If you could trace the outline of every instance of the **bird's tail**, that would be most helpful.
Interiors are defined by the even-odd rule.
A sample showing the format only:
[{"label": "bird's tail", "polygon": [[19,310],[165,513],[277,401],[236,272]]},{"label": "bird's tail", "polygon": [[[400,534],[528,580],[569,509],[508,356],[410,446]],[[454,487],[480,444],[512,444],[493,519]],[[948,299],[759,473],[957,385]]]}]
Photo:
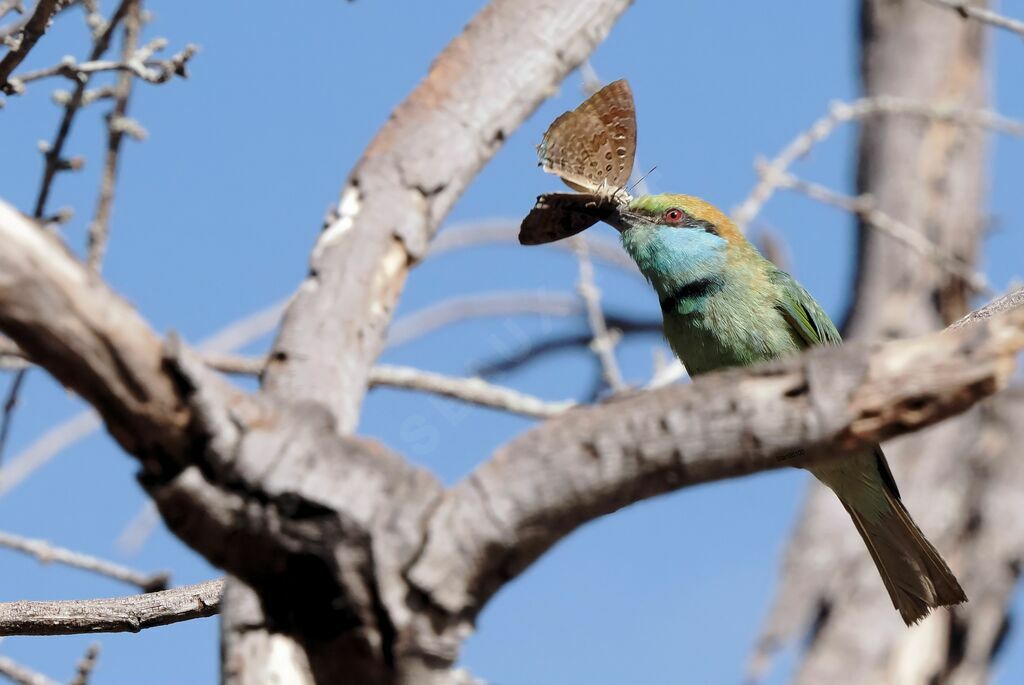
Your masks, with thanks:
[{"label": "bird's tail", "polygon": [[[877,456],[877,468],[859,470],[858,478],[843,477],[841,484],[832,482],[835,474],[814,473],[838,495],[865,543],[894,605],[907,625],[912,625],[926,616],[933,608],[958,604],[967,600],[966,595],[946,563],[914,522],[899,496],[880,450],[871,456]],[[854,460],[863,462],[858,454]]]}]

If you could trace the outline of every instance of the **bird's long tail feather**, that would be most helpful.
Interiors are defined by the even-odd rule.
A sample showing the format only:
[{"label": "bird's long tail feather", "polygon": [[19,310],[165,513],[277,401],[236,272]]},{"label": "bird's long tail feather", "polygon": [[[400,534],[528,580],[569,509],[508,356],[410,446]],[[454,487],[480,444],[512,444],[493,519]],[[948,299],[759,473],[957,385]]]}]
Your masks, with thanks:
[{"label": "bird's long tail feather", "polygon": [[851,478],[848,469],[842,483],[833,483],[836,473],[814,473],[838,495],[865,543],[894,605],[907,625],[912,625],[926,616],[934,608],[966,602],[966,595],[945,561],[914,522],[895,489],[880,449],[877,453],[879,468],[884,469],[884,474],[878,470],[860,470],[859,478]]}]

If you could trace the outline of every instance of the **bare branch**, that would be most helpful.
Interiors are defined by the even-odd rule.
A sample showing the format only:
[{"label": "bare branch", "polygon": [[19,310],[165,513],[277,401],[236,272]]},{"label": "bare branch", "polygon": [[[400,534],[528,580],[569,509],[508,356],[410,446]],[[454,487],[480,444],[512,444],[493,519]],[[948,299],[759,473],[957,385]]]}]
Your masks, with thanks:
[{"label": "bare branch", "polygon": [[[34,218],[41,218],[45,216],[47,203],[54,179],[58,172],[71,168],[63,156],[63,149],[69,135],[74,118],[83,104],[86,90],[90,79],[88,73],[85,78],[78,83],[64,107],[64,113],[53,142],[44,151],[45,166],[33,213]],[[122,0],[110,20],[96,36],[90,54],[90,62],[99,59],[109,48],[115,30],[134,0]]]},{"label": "bare branch", "polygon": [[19,14],[24,14],[24,8],[22,0],[0,0],[0,19],[2,19],[9,13],[13,11]]},{"label": "bare branch", "polygon": [[600,362],[603,380],[613,392],[619,392],[627,388],[615,356],[615,347],[617,340],[617,334],[608,328],[601,305],[600,294],[595,281],[593,265],[590,259],[586,242],[579,240],[573,240],[577,257],[579,271],[578,292],[584,303],[592,336],[589,346]]},{"label": "bare branch", "polygon": [[949,8],[955,11],[965,19],[969,18],[995,27],[1004,29],[1014,33],[1024,39],[1024,21],[1007,17],[987,7],[973,4],[965,0],[926,0],[932,4]]},{"label": "bare branch", "polygon": [[802,463],[791,455],[803,449],[810,459],[837,458],[846,451],[928,425],[960,412],[1006,385],[1012,373],[1017,352],[1024,347],[1024,312],[1017,310],[988,318],[976,326],[883,345],[853,345],[821,349],[777,363],[703,377],[688,385],[668,387],[597,406],[572,410],[514,439],[463,481],[449,490],[430,518],[424,550],[408,573],[413,583],[448,611],[475,613],[494,592],[557,541],[583,523],[637,501],[689,485]]},{"label": "bare branch", "polygon": [[575,405],[572,401],[548,402],[512,389],[495,385],[478,378],[456,378],[412,368],[388,365],[377,365],[370,373],[369,380],[372,385],[394,387],[427,392],[437,394],[473,404],[499,409],[536,418],[548,418],[560,414]]},{"label": "bare branch", "polygon": [[101,649],[99,643],[93,643],[88,648],[76,667],[76,676],[70,681],[69,685],[87,685],[91,675],[97,664]]},{"label": "bare branch", "polygon": [[40,673],[34,671],[6,657],[0,656],[0,674],[8,679],[17,685],[61,685],[58,682]]},{"label": "bare branch", "polygon": [[[93,269],[99,272],[109,236],[109,224],[115,190],[121,144],[125,133],[124,127],[118,124],[127,116],[128,101],[131,95],[134,80],[132,71],[125,71],[119,74],[113,95],[115,102],[113,109],[107,116],[107,146],[98,202],[93,220],[88,229],[87,264]],[[123,22],[123,42],[122,55],[125,62],[129,62],[136,50],[141,29],[141,0],[130,5]]]},{"label": "bare branch", "polygon": [[[90,409],[54,426],[0,468],[0,496],[13,489],[59,453],[102,428],[102,423],[96,413]],[[198,348],[214,356],[243,347],[272,331],[277,326],[285,302],[276,302],[263,309],[232,322],[198,343]],[[24,353],[11,341],[0,338],[0,364],[7,364],[7,368],[21,368],[25,361]]]},{"label": "bare branch", "polygon": [[10,89],[19,94],[24,90],[25,84],[51,77],[60,76],[77,83],[89,76],[106,72],[120,72],[120,77],[131,78],[136,77],[152,84],[163,84],[176,75],[187,76],[187,63],[198,53],[198,47],[192,44],[187,45],[182,51],[167,59],[140,59],[141,55],[149,54],[154,46],[161,48],[166,45],[166,40],[160,37],[136,52],[130,53],[120,61],[95,59],[79,63],[72,57],[66,57],[56,65],[21,74],[9,80]]},{"label": "bare branch", "polygon": [[84,600],[37,601],[21,601],[0,603],[0,635],[63,635],[105,632],[138,632],[144,629],[215,615],[219,611],[224,579],[219,579],[163,591],[116,598]]},{"label": "bare branch", "polygon": [[2,415],[0,415],[0,462],[1,462],[8,437],[14,412],[19,398],[21,388],[24,382],[27,372],[27,368],[20,368],[15,371],[8,390],[7,396],[2,408]]},{"label": "bare branch", "polygon": [[776,179],[776,188],[794,190],[815,200],[844,210],[859,216],[871,227],[880,231],[897,240],[950,273],[960,278],[977,292],[992,296],[996,294],[984,274],[975,270],[967,263],[939,247],[925,235],[879,209],[874,199],[869,196],[852,197],[837,193],[823,186],[802,180],[786,172],[781,172]]},{"label": "bare branch", "polygon": [[[395,112],[365,152],[342,191],[336,219],[322,232],[311,257],[310,277],[300,287],[287,312],[264,378],[264,388],[273,396],[319,402],[334,411],[345,430],[355,427],[369,370],[383,347],[385,331],[410,266],[422,259],[441,220],[471,180],[510,134],[594,48],[630,4],[628,0],[597,0],[580,4],[555,5],[537,0],[494,0],[472,20],[463,33],[436,58],[427,77]],[[443,147],[447,153],[439,158],[435,151]]]},{"label": "bare branch", "polygon": [[57,563],[93,572],[117,580],[134,585],[147,592],[151,592],[165,589],[169,581],[169,574],[162,572],[147,574],[108,561],[53,545],[44,540],[27,538],[6,532],[0,531],[0,546],[32,555],[42,564]]},{"label": "bare branch", "polygon": [[22,29],[20,41],[17,47],[11,49],[0,61],[0,90],[7,94],[12,93],[8,79],[13,70],[22,62],[48,27],[51,19],[60,6],[59,0],[38,0],[33,13]]},{"label": "bare branch", "polygon": [[841,124],[862,119],[866,117],[884,115],[898,115],[947,122],[966,127],[979,128],[1017,137],[1024,136],[1024,123],[1013,120],[987,110],[975,109],[963,109],[939,103],[924,102],[889,96],[877,96],[857,100],[851,103],[837,102],[831,105],[828,113],[802,132],[787,145],[778,156],[765,165],[758,182],[743,203],[732,212],[734,221],[741,230],[746,228],[785,178],[784,173],[798,159],[804,156],[817,144],[824,140]]}]

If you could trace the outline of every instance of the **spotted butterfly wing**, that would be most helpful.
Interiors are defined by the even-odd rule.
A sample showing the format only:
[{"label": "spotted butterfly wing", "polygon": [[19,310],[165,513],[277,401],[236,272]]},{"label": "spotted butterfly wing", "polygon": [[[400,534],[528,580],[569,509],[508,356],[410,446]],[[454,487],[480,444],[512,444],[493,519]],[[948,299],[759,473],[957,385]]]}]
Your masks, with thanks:
[{"label": "spotted butterfly wing", "polygon": [[569,187],[584,193],[610,194],[626,186],[632,172],[636,146],[636,123],[634,103],[630,87],[625,80],[616,80],[595,93],[574,110],[561,115],[550,125],[538,147],[540,163],[544,171],[560,176]]},{"label": "spotted butterfly wing", "polygon": [[548,243],[578,234],[599,221],[610,219],[617,209],[613,199],[605,195],[584,193],[554,193],[539,196],[534,207],[522,222],[519,235],[519,242],[523,245],[535,245]]}]

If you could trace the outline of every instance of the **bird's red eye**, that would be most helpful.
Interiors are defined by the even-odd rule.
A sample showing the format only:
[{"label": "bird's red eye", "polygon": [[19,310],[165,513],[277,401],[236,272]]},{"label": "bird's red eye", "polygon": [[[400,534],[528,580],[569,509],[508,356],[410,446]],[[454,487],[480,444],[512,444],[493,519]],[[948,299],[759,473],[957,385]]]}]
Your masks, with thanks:
[{"label": "bird's red eye", "polygon": [[663,221],[666,223],[676,224],[682,221],[684,214],[679,208],[672,208],[665,211],[663,215]]}]

